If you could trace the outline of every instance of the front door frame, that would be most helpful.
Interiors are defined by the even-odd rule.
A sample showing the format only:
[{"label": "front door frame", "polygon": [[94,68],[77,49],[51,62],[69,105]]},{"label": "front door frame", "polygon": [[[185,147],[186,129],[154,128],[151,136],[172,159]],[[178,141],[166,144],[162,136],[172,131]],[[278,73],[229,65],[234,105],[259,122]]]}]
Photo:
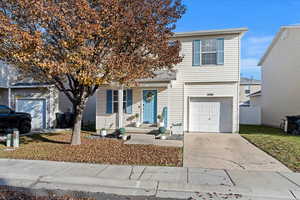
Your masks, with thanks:
[{"label": "front door frame", "polygon": [[[158,109],[158,89],[146,88],[148,89],[142,89],[141,94],[141,119],[140,117],[141,123],[144,123],[144,95],[143,97],[144,91],[156,91],[156,108],[155,106],[156,111],[156,115],[157,115]],[[157,116],[155,116],[154,124],[157,123]]]}]

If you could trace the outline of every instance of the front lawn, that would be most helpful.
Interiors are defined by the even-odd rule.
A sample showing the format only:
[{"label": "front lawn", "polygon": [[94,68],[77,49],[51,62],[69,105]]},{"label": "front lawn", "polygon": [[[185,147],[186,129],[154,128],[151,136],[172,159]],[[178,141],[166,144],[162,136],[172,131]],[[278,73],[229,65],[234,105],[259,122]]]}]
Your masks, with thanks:
[{"label": "front lawn", "polygon": [[30,159],[33,160],[49,160],[56,161],[77,162],[98,163],[136,165],[151,165],[174,166],[182,166],[182,148],[172,147],[164,147],[152,145],[142,145],[124,144],[123,141],[115,139],[91,139],[86,137],[90,134],[87,132],[82,132],[82,144],[78,146],[72,146],[69,144],[71,135],[68,131],[63,133],[56,133],[27,136],[23,136],[20,138],[21,142],[19,149],[12,151],[7,151],[4,143],[0,143],[0,158]]},{"label": "front lawn", "polygon": [[292,170],[296,172],[300,172],[300,136],[296,136],[288,135],[281,130],[277,128],[268,127],[264,126],[256,126],[240,125],[240,134],[249,141],[258,147],[274,157],[283,163],[287,166]]}]

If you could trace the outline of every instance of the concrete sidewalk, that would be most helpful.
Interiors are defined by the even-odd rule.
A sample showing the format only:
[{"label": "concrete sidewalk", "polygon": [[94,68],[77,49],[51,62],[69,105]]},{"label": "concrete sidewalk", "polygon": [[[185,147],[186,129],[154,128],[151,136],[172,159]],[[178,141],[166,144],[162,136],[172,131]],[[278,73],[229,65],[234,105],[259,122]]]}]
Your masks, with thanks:
[{"label": "concrete sidewalk", "polygon": [[223,199],[260,200],[283,199],[293,200],[300,199],[300,174],[296,173],[292,173],[257,171],[227,170],[192,168],[168,167],[136,166],[124,166],[72,163],[45,161],[15,160],[5,159],[0,159],[0,185],[7,185],[17,187],[23,187],[33,189],[39,189],[73,191],[77,191],[97,193],[101,192],[120,195],[145,196],[153,196],[161,198],[169,198],[186,199],[192,197],[195,199]]}]

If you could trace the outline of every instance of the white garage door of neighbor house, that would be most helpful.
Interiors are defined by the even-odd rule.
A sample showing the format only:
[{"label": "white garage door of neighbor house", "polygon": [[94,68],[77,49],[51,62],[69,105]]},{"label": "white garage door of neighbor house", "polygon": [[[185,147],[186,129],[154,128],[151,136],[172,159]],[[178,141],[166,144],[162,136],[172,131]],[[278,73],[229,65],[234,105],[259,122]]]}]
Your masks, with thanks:
[{"label": "white garage door of neighbor house", "polygon": [[45,100],[41,99],[17,99],[17,112],[25,112],[30,114],[32,118],[31,127],[32,125],[32,130],[41,129],[45,128],[46,120],[46,104]]},{"label": "white garage door of neighbor house", "polygon": [[190,104],[190,116],[189,131],[196,132],[219,132],[220,130],[220,102],[205,102],[197,101],[197,99],[191,99]]}]

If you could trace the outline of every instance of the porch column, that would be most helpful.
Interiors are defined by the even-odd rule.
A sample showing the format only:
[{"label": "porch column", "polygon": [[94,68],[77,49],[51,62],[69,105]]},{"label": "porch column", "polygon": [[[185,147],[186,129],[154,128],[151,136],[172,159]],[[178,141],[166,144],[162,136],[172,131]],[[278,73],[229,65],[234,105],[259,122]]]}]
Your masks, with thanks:
[{"label": "porch column", "polygon": [[[11,108],[11,89],[9,85],[8,90],[8,107]],[[15,107],[15,109],[16,109],[16,108]]]},{"label": "porch column", "polygon": [[122,86],[119,90],[118,88],[118,128],[123,128],[123,88]]}]

